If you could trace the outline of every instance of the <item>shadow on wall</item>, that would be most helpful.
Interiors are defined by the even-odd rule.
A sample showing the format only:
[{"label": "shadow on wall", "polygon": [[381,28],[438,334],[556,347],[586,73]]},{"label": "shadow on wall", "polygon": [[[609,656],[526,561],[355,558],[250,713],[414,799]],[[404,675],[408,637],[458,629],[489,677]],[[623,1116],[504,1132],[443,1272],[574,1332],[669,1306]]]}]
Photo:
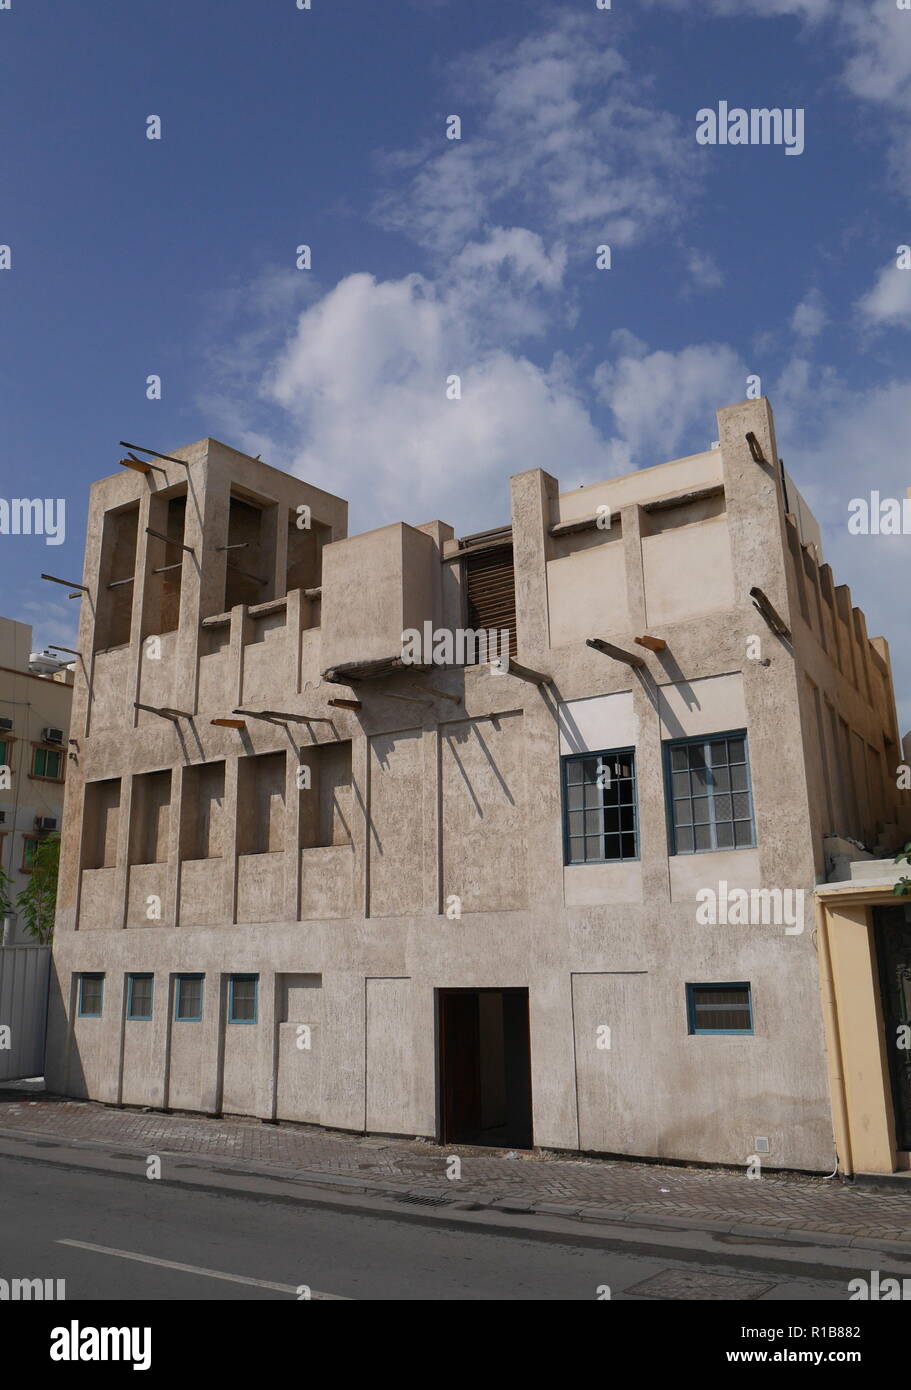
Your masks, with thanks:
[{"label": "shadow on wall", "polygon": [[[45,1072],[46,1088],[49,1093],[84,1098],[89,1095],[88,1083],[79,1049],[77,1034],[78,1019],[76,1015],[78,984],[78,977],[74,974],[68,992],[61,986],[56,967],[52,960],[49,987]],[[69,1015],[66,1003],[66,992],[70,995]],[[100,1024],[101,1019],[84,1021]]]},{"label": "shadow on wall", "polygon": [[[503,792],[505,798],[513,807],[517,804],[512,792],[493,756],[489,746],[475,723],[470,726],[445,735],[447,745],[477,812],[478,817],[483,819],[484,813],[470,780],[466,769],[457,752],[456,745],[466,743],[474,736],[490,769]],[[500,731],[500,720],[493,716],[490,721],[496,731]]]}]

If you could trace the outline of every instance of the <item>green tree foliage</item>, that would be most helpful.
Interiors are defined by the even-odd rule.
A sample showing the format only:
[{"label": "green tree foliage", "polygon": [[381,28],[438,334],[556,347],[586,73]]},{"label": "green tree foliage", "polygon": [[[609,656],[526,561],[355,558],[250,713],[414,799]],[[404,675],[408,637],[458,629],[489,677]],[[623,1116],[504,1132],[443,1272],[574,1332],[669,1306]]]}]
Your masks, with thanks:
[{"label": "green tree foliage", "polygon": [[38,842],[28,885],[17,897],[16,903],[23,916],[26,929],[39,945],[49,944],[53,935],[57,890],[60,848],[60,836],[53,836]]},{"label": "green tree foliage", "polygon": [[9,895],[9,890],[12,885],[12,878],[0,867],[0,921],[13,912],[13,902]]}]

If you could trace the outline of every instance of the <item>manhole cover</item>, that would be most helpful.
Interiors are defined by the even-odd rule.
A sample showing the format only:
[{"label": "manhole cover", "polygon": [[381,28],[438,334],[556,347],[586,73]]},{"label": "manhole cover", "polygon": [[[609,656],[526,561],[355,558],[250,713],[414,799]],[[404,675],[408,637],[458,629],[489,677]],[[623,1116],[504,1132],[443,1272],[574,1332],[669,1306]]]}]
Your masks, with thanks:
[{"label": "manhole cover", "polygon": [[665,1270],[625,1289],[624,1293],[669,1300],[737,1300],[756,1299],[771,1289],[774,1285],[734,1276],[705,1273],[697,1270]]}]

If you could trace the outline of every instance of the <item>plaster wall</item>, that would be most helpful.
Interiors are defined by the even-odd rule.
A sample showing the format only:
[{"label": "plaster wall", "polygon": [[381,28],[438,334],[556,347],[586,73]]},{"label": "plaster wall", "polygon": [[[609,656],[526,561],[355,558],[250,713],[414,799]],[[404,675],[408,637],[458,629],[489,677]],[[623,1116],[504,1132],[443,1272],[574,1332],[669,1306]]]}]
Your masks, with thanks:
[{"label": "plaster wall", "polygon": [[[724,879],[732,886],[812,889],[817,871],[815,778],[805,693],[809,674],[824,689],[819,640],[802,620],[778,470],[755,463],[744,437],[755,432],[767,460],[778,458],[770,410],[762,400],[719,412],[720,449],[560,496],[557,481],[535,469],[512,479],[518,661],[549,678],[545,684],[481,666],[395,674],[348,689],[322,679],[334,663],[394,656],[404,625],[420,626],[421,613],[457,620],[459,589],[439,548],[452,544],[448,527],[392,527],[324,546],[319,629],[297,591],[286,596],[285,623],[263,624],[264,642],[251,644],[248,609],[221,610],[225,574],[208,568],[184,581],[174,648],[176,695],[193,719],[152,716],[140,723],[129,701],[78,686],[73,701],[81,743],[61,872],[49,1042],[49,1085],[110,1101],[139,1087],[139,1040],[124,1034],[121,983],[128,970],[154,970],[159,1013],[174,971],[205,974],[204,1022],[155,1024],[144,1061],[151,1103],[317,1122],[332,1127],[437,1134],[435,991],[447,988],[528,989],[535,1143],[545,1146],[745,1164],[758,1136],[769,1137],[772,1165],[830,1171],[834,1146],[810,906],[798,930],[698,921],[696,894]],[[667,740],[747,730],[757,846],[727,853],[670,854],[664,760]],[[635,749],[640,857],[631,863],[564,865],[560,755],[612,748]],[[299,483],[205,441],[186,450],[191,487],[186,534],[204,555],[226,532],[226,503],[233,487],[291,508]],[[754,1032],[736,1037],[690,1033],[686,985],[741,981],[751,984]],[[174,770],[162,863],[130,866],[130,808],[143,776]],[[118,778],[123,792],[113,865],[89,871],[80,864],[86,783]],[[290,645],[261,701],[294,719],[247,718],[241,730],[211,724],[240,703],[251,646],[267,647],[270,633]],[[856,621],[850,639],[868,674],[867,697],[854,685],[851,726],[884,756],[890,687]],[[133,501],[139,483],[119,476],[96,485],[87,540],[86,583],[99,583],[104,511]],[[658,653],[634,644],[648,630],[650,593],[665,591],[674,572],[644,558],[666,541],[684,547],[673,564],[688,577],[653,633],[667,643]],[[559,553],[553,525],[593,514],[602,501],[619,514],[619,538]],[[692,524],[653,530],[649,502],[712,489],[704,515]],[[225,993],[232,972],[259,975],[258,1021],[228,1024]],[[700,549],[705,533],[725,540],[731,568],[717,567],[725,608],[707,612]],[[99,969],[107,976],[104,1019],[73,1020],[73,977]],[[350,743],[350,773],[297,793],[296,770]],[[775,638],[754,608],[749,589],[758,585],[797,634],[792,645]],[[124,688],[138,678],[141,593],[134,599],[133,640],[121,653]],[[136,919],[154,873],[164,902],[156,931]],[[603,636],[642,662],[633,667],[585,645],[585,635]],[[622,584],[604,586],[598,569],[606,555],[622,556]],[[263,757],[278,771],[262,800],[250,764]],[[322,497],[323,513],[343,537],[342,503]],[[80,646],[93,650],[91,606],[84,605]],[[601,1023],[612,1029],[607,1056],[591,1046]],[[297,1048],[297,1024],[313,1026],[311,1048]],[[289,978],[320,978],[319,989],[288,989]],[[316,804],[331,783],[331,815]],[[885,811],[868,787],[870,818]],[[710,515],[723,486],[724,517]],[[275,576],[286,573],[276,539]],[[331,705],[341,694],[359,708]],[[748,655],[758,634],[761,660]]]}]

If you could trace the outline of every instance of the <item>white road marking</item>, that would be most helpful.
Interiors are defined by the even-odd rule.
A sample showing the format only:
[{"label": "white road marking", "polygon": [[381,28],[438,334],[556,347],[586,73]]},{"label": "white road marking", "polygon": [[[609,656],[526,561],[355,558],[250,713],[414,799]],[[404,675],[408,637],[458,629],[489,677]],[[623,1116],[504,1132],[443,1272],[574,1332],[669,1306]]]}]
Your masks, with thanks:
[{"label": "white road marking", "polygon": [[[123,1258],[191,1274],[274,1290],[279,1292],[297,1295],[299,1287],[231,1274],[141,1254],[70,1239],[59,1239],[55,1243],[103,1254]],[[310,1300],[352,1301],[343,1296],[336,1295],[311,1289]]]}]

